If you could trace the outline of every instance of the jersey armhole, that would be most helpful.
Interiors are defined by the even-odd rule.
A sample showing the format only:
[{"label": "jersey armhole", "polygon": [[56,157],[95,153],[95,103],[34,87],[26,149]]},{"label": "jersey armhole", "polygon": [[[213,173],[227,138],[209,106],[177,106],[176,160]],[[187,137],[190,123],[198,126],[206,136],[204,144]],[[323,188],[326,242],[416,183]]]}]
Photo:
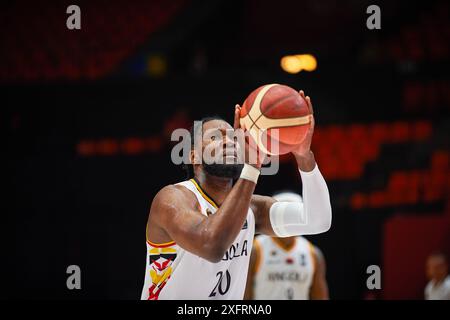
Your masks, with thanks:
[{"label": "jersey armhole", "polygon": [[151,246],[157,248],[163,248],[175,245],[177,243],[173,240],[168,242],[162,243],[157,243],[151,242],[148,238],[148,224],[147,222],[145,232],[146,242]]}]

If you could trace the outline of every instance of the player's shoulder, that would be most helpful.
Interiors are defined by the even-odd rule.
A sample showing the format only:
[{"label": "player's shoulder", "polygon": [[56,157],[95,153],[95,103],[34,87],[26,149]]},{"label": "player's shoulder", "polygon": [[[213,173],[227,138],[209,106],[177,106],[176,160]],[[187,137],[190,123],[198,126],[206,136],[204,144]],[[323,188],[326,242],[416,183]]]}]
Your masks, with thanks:
[{"label": "player's shoulder", "polygon": [[426,285],[424,290],[425,294],[429,294],[431,290],[433,285],[432,282],[433,281],[428,281]]},{"label": "player's shoulder", "polygon": [[303,243],[310,249],[314,255],[320,259],[323,258],[323,254],[319,247],[315,245],[309,240],[302,236],[298,236],[297,239],[297,241]]},{"label": "player's shoulder", "polygon": [[196,204],[196,198],[194,194],[187,188],[180,184],[169,184],[160,189],[155,196],[152,201],[152,206],[157,205],[163,205],[161,206],[170,205],[175,205],[181,203],[187,206],[192,205],[194,208]]},{"label": "player's shoulder", "polygon": [[444,280],[444,284],[449,291],[450,293],[450,275],[448,275]]},{"label": "player's shoulder", "polygon": [[302,236],[296,236],[296,239],[297,243],[303,244],[307,246],[313,246],[312,242],[310,241],[306,238]]},{"label": "player's shoulder", "polygon": [[311,246],[315,248],[316,246],[309,240],[305,237],[303,236],[296,236],[296,238],[297,242],[302,243],[306,245]]}]

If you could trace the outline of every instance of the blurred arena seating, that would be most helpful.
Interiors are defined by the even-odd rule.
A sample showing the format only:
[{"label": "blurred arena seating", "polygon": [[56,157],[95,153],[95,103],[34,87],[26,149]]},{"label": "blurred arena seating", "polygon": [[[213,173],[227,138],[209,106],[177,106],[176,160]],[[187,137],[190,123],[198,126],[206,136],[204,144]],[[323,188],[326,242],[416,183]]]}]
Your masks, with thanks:
[{"label": "blurred arena seating", "polygon": [[450,82],[443,80],[424,81],[414,80],[407,80],[403,86],[402,105],[404,111],[411,114],[435,114],[443,110],[450,105]]},{"label": "blurred arena seating", "polygon": [[2,4],[2,9],[0,13],[1,35],[0,39],[5,50],[0,51],[0,60],[4,66],[0,70],[0,81],[27,81],[72,80],[95,79],[111,74],[125,58],[134,53],[136,49],[147,41],[150,35],[163,26],[170,22],[187,1],[183,0],[165,1],[133,1],[133,5],[128,5],[129,1],[80,1],[76,3],[81,9],[82,32],[73,31],[67,33],[66,22],[67,17],[66,10],[68,4],[61,1],[29,1],[19,0]]},{"label": "blurred arena seating", "polygon": [[391,58],[397,61],[415,61],[419,62],[428,61],[442,61],[447,59],[450,53],[450,26],[449,3],[442,1],[433,6],[431,10],[422,12],[418,15],[414,22],[409,23],[402,25],[400,29],[390,37],[387,43],[388,50]]}]

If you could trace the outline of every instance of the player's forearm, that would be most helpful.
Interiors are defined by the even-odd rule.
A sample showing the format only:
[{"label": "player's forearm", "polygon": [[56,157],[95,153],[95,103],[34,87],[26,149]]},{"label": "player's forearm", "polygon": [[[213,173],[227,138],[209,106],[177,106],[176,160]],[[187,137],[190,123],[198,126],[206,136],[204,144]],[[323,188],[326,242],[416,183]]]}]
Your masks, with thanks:
[{"label": "player's forearm", "polygon": [[308,172],[312,171],[315,167],[316,163],[314,155],[310,150],[307,154],[302,156],[295,154],[294,155],[299,169],[304,172]]},{"label": "player's forearm", "polygon": [[[331,222],[332,214],[329,193],[326,183],[315,162],[313,168],[310,167],[312,158],[308,158],[300,169],[301,178],[303,185],[303,203],[297,202],[275,202],[270,209],[270,223],[275,234],[280,237],[285,237],[308,234],[316,234],[326,232],[331,226]],[[302,169],[306,170],[310,169],[310,171],[303,171]]]},{"label": "player's forearm", "polygon": [[243,179],[239,179],[234,186],[216,213],[203,221],[202,229],[206,247],[211,252],[212,260],[219,261],[223,256],[239,233],[246,219],[251,200],[256,184],[248,180]]},{"label": "player's forearm", "polygon": [[303,185],[303,193],[304,209],[308,227],[311,229],[310,232],[315,233],[319,233],[327,231],[331,227],[332,213],[329,193],[327,185],[316,163],[314,161],[314,168],[310,171],[304,171],[300,168],[300,172]]}]

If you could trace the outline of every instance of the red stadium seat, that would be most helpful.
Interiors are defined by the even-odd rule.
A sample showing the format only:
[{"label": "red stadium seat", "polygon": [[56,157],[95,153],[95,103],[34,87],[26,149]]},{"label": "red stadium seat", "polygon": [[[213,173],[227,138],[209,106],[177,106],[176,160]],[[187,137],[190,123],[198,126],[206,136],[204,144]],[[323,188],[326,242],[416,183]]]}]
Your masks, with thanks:
[{"label": "red stadium seat", "polygon": [[353,209],[358,210],[365,208],[367,205],[368,200],[366,196],[362,193],[356,193],[354,194],[353,194],[350,200],[350,204]]},{"label": "red stadium seat", "polygon": [[414,123],[412,127],[412,137],[414,140],[421,141],[428,139],[431,136],[432,132],[432,126],[430,122],[426,121],[421,121]]},{"label": "red stadium seat", "polygon": [[[126,56],[134,52],[137,46],[144,43],[152,33],[169,21],[183,6],[186,0],[176,0],[168,2],[158,1],[136,1],[132,3],[122,0],[112,2],[98,1],[85,1],[81,0],[76,3],[82,8],[82,32],[70,31],[65,28],[65,22],[61,15],[66,9],[63,3],[41,2],[32,3],[24,1],[16,1],[11,3],[6,11],[0,12],[0,20],[9,23],[3,27],[16,32],[12,33],[6,32],[2,36],[2,46],[4,50],[3,61],[11,61],[11,68],[6,72],[0,72],[0,80],[18,80],[33,81],[42,79],[53,80],[64,79],[75,80],[80,78],[95,79],[106,75],[119,65]],[[20,19],[8,19],[7,16],[20,17]]]},{"label": "red stadium seat", "polygon": [[119,151],[119,143],[114,139],[103,139],[99,141],[98,141],[96,145],[96,152],[98,155],[109,156],[117,154]]},{"label": "red stadium seat", "polygon": [[408,141],[410,137],[410,130],[409,126],[407,122],[403,122],[397,121],[399,122],[395,122],[391,125],[390,134],[391,132],[390,138],[390,142],[393,143],[399,143]]},{"label": "red stadium seat", "polygon": [[423,94],[423,87],[418,83],[412,82],[408,82],[410,83],[406,83],[403,89],[403,106],[405,110],[412,112],[414,112],[418,110],[422,104]]},{"label": "red stadium seat", "polygon": [[431,164],[432,171],[436,171],[441,172],[446,171],[449,169],[450,157],[449,152],[443,151],[438,151],[434,153],[432,157]]},{"label": "red stadium seat", "polygon": [[368,133],[370,138],[368,139],[376,143],[383,143],[389,138],[390,134],[388,125],[384,123],[375,123],[369,126],[369,131]]},{"label": "red stadium seat", "polygon": [[369,203],[370,207],[374,208],[378,208],[383,206],[386,204],[386,200],[387,198],[384,192],[382,191],[375,191],[369,194]]}]

